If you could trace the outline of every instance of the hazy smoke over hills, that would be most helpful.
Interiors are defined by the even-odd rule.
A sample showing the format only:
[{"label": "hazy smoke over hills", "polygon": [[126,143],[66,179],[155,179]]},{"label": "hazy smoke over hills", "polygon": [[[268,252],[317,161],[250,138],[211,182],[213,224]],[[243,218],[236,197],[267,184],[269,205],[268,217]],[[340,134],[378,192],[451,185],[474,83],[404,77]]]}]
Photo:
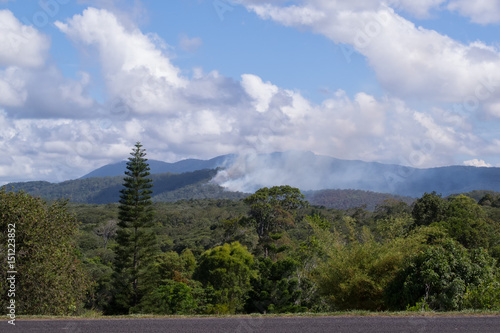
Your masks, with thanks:
[{"label": "hazy smoke over hills", "polygon": [[389,186],[383,175],[374,174],[381,165],[374,163],[367,163],[359,161],[346,161],[324,156],[319,156],[309,152],[299,152],[292,151],[283,153],[241,155],[226,169],[220,171],[212,181],[232,191],[253,192],[259,188],[280,185],[290,185],[305,190],[317,190],[329,188],[343,189],[356,187],[362,189],[388,192]]},{"label": "hazy smoke over hills", "polygon": [[240,155],[226,168],[219,171],[212,181],[232,191],[237,191],[253,193],[259,188],[281,185],[289,185],[300,188],[302,191],[328,189],[354,189],[418,197],[424,193],[434,191],[446,195],[474,190],[489,190],[500,191],[500,168],[481,168],[469,166],[456,166],[426,169],[419,169],[396,165],[392,165],[369,162],[343,160],[325,156],[316,155],[310,152],[298,152],[293,151],[282,153]]}]

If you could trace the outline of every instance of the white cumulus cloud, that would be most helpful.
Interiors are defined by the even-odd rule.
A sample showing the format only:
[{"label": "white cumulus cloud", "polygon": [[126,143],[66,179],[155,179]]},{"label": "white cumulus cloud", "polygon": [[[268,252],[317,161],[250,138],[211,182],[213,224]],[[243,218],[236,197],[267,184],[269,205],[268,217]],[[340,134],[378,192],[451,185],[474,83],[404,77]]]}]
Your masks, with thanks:
[{"label": "white cumulus cloud", "polygon": [[278,91],[278,87],[268,82],[264,83],[261,78],[255,75],[249,74],[243,74],[242,77],[242,85],[248,95],[253,98],[255,107],[258,112],[264,112],[268,110],[270,102],[273,97]]},{"label": "white cumulus cloud", "polygon": [[101,65],[103,69],[108,91],[111,96],[121,98],[136,111],[142,113],[157,112],[173,108],[172,101],[169,95],[179,88],[184,87],[187,83],[186,79],[180,76],[180,70],[172,64],[168,58],[157,45],[159,37],[155,35],[146,35],[137,29],[127,29],[120,23],[115,15],[107,11],[94,8],[88,8],[80,15],[76,15],[65,23],[59,22],[55,23],[58,28],[73,40],[86,46],[95,47],[99,53]]},{"label": "white cumulus cloud", "polygon": [[390,5],[411,8],[421,15],[431,9],[440,5],[443,1],[430,1],[420,2],[392,1],[384,3],[380,1],[367,1],[356,2],[316,0],[303,0],[291,5],[278,1],[244,1],[243,4],[262,18],[272,20],[287,26],[310,30],[323,35],[335,42],[349,47],[342,46],[347,60],[354,50],[365,56],[369,64],[374,71],[379,82],[389,93],[403,99],[424,99],[436,102],[461,103],[469,111],[487,110],[486,105],[500,101],[500,52],[496,47],[479,42],[464,44],[438,32],[420,27],[399,15]]},{"label": "white cumulus cloud", "polygon": [[0,10],[0,46],[0,66],[38,67],[44,64],[46,59],[50,43],[49,39],[34,28],[23,24],[15,17],[11,11],[7,10]]}]

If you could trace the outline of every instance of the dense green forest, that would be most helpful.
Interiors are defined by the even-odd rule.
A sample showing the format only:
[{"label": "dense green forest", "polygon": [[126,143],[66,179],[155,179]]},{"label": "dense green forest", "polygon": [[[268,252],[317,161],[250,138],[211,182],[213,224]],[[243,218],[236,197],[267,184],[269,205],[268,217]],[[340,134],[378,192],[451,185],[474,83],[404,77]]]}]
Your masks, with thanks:
[{"label": "dense green forest", "polygon": [[[148,274],[145,294],[139,305],[129,310],[136,313],[181,314],[319,312],[356,309],[375,310],[421,310],[500,309],[500,277],[497,263],[500,258],[500,196],[494,193],[476,192],[443,199],[435,193],[424,195],[411,205],[395,200],[388,200],[371,211],[361,208],[342,210],[306,205],[288,210],[280,200],[266,202],[264,207],[270,209],[267,235],[259,234],[256,210],[248,200],[210,199],[153,203],[154,225],[160,249]],[[89,308],[105,314],[112,312],[113,280],[119,204],[98,205],[71,203],[48,203],[25,194],[2,192],[1,245],[6,244],[7,226],[13,213],[5,213],[26,202],[28,210],[37,209],[46,213],[33,213],[17,223],[18,252],[24,250],[31,254],[19,259],[19,295],[25,295],[25,307],[20,307],[18,313],[57,314],[78,314]],[[39,224],[37,240],[44,243],[47,258],[42,263],[30,255],[40,251],[28,250],[36,244],[25,236],[37,217],[48,219],[43,226]],[[33,295],[50,301],[51,307],[32,304]],[[56,236],[63,226],[69,229],[68,222],[78,228],[66,232],[64,237]],[[50,248],[62,248],[63,244],[74,249],[56,255]],[[30,283],[35,279],[51,283],[49,291],[43,283]],[[58,220],[51,218],[49,212],[66,215]],[[7,259],[2,249],[2,262],[6,264]],[[34,276],[45,271],[46,277]],[[78,289],[72,281],[80,281]],[[8,300],[4,294],[2,307]]]}]

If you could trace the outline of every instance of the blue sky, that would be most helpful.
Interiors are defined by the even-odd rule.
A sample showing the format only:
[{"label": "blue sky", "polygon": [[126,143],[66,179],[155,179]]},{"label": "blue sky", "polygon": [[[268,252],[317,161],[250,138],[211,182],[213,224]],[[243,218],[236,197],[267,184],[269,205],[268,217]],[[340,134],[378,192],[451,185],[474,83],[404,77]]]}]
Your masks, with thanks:
[{"label": "blue sky", "polygon": [[0,183],[31,180],[60,181],[79,177],[100,166],[126,158],[136,140],[144,143],[150,158],[171,161],[187,158],[208,158],[229,153],[249,154],[291,150],[309,151],[339,158],[402,164],[419,168],[453,165],[500,166],[500,135],[498,130],[500,114],[500,1],[426,0],[361,0],[353,2],[334,0],[176,0],[172,1],[134,0],[46,0],[38,1],[0,0],[0,90],[0,153],[5,157],[0,163]]}]

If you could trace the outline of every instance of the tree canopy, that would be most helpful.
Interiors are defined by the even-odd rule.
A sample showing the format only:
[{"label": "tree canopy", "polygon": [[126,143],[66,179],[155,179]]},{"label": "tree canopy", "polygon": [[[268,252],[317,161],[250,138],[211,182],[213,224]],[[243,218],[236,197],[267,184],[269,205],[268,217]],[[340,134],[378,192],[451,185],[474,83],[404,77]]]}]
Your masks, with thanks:
[{"label": "tree canopy", "polygon": [[[15,300],[16,314],[62,315],[74,314],[82,310],[83,302],[91,286],[91,282],[77,254],[75,238],[78,232],[77,220],[66,210],[66,202],[56,202],[49,204],[40,199],[21,192],[6,192],[1,188],[0,193],[0,262],[2,266],[0,273],[0,290],[4,291],[0,299],[1,308],[5,309],[10,299]],[[7,271],[16,271],[14,293],[9,298],[6,291],[11,289],[7,279]],[[7,238],[15,240],[10,243]]]}]

